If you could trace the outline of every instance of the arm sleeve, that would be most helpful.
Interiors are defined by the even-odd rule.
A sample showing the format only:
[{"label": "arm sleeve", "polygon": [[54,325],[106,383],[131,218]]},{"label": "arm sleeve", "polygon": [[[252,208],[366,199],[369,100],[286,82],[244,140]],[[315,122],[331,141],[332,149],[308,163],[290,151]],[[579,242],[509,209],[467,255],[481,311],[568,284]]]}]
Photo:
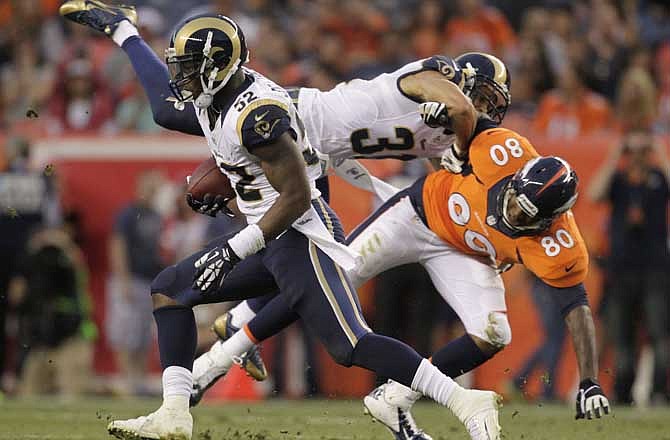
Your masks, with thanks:
[{"label": "arm sleeve", "polygon": [[176,109],[173,104],[165,99],[172,96],[169,86],[169,74],[166,66],[156,55],[143,39],[137,36],[132,36],[123,43],[122,48],[128,56],[144,90],[149,99],[154,120],[157,124],[167,129],[200,136],[204,136],[194,111],[181,111]]},{"label": "arm sleeve", "polygon": [[563,288],[554,287],[547,284],[538,278],[537,278],[533,285],[533,289],[537,289],[536,292],[540,292],[542,295],[546,295],[550,297],[555,301],[561,312],[562,317],[564,318],[575,308],[584,305],[589,305],[584,285],[581,283],[571,287]]},{"label": "arm sleeve", "polygon": [[[290,121],[290,117],[285,106],[281,103],[277,101],[266,99],[261,99],[250,104],[241,114],[238,125],[238,134],[242,145],[250,151],[259,146],[274,142],[284,133],[291,130]],[[294,133],[290,133],[295,137]]]}]

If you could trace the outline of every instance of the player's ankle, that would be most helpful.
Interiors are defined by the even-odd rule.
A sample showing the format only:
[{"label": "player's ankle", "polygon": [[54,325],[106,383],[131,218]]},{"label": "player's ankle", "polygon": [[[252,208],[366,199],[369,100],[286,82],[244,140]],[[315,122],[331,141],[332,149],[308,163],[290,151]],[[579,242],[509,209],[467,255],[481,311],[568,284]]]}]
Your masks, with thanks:
[{"label": "player's ankle", "polygon": [[139,32],[135,26],[127,20],[123,20],[118,24],[116,29],[111,37],[114,42],[120,47],[122,47],[123,43],[129,38],[133,36],[139,36]]}]

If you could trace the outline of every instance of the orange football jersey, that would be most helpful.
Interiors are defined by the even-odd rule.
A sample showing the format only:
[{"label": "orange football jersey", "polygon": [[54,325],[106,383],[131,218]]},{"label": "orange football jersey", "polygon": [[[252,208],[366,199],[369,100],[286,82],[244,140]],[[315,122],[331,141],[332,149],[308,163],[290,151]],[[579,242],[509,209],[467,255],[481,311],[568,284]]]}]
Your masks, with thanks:
[{"label": "orange football jersey", "polygon": [[503,269],[511,264],[521,263],[546,283],[552,286],[562,288],[577,285],[585,279],[588,268],[588,252],[570,210],[556,219],[550,228],[534,236],[510,236],[504,227],[498,227],[499,218],[496,214],[497,195],[509,178],[529,160],[539,156],[528,140],[515,132],[504,128],[494,128],[483,131],[472,140],[470,150],[470,160],[471,170],[460,174],[453,174],[445,170],[433,172],[426,179],[423,190],[423,202],[426,216],[430,229],[446,242],[466,254],[484,257],[497,267]]}]

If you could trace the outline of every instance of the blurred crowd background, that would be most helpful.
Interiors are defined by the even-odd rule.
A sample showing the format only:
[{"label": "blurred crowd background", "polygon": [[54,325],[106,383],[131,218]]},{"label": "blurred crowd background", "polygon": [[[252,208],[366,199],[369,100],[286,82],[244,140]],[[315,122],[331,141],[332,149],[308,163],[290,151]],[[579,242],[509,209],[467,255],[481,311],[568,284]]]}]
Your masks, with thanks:
[{"label": "blurred crowd background", "polygon": [[[306,86],[327,89],[352,78],[371,78],[413,60],[437,54],[457,55],[469,51],[484,51],[500,57],[512,72],[512,105],[504,124],[528,136],[588,149],[584,139],[611,139],[611,151],[600,175],[599,188],[589,188],[589,197],[615,205],[605,237],[594,249],[594,265],[603,268],[605,286],[612,266],[608,253],[613,236],[628,238],[617,241],[617,252],[626,252],[631,242],[662,244],[654,259],[653,285],[610,295],[612,307],[600,313],[604,334],[625,320],[627,329],[602,340],[602,346],[613,346],[616,400],[630,404],[640,346],[650,346],[653,382],[649,393],[660,403],[668,401],[668,281],[662,276],[670,267],[667,257],[667,137],[670,133],[670,6],[662,0],[546,0],[542,1],[428,0],[215,0],[128,0],[138,6],[140,33],[162,58],[172,28],[183,18],[202,12],[220,12],[233,18],[242,27],[252,54],[249,65],[284,86]],[[103,237],[84,234],[81,223],[85,208],[66,202],[58,167],[34,161],[34,142],[91,135],[107,139],[120,136],[168,135],[153,122],[149,104],[124,53],[105,37],[59,18],[57,0],[0,0],[0,324],[2,343],[3,389],[9,394],[107,392],[122,394],[150,394],[156,390],[146,378],[155,352],[147,284],[159,269],[188,254],[223,229],[237,226],[226,219],[210,220],[192,213],[183,202],[181,176],[162,174],[160,169],[145,170],[134,179],[135,191],[114,214],[110,233]],[[447,338],[459,326],[418,268],[408,267],[381,276],[374,288],[371,320],[378,331],[411,340],[422,352],[430,352],[436,337]],[[507,373],[510,387],[529,397],[524,388],[533,371],[539,369],[544,388],[535,398],[556,399],[555,372],[564,343],[564,327],[541,298],[536,298],[540,318],[535,330],[546,337],[529,361]],[[630,190],[625,194],[647,194],[641,184],[654,169],[665,195],[656,194],[654,213],[613,192],[614,181]],[[307,334],[302,356],[310,366],[303,385],[293,386],[293,394],[319,394],[318,362]],[[119,380],[111,384],[91,378],[102,368],[92,369],[101,345],[111,348]],[[289,381],[281,370],[295,356],[293,345],[275,342],[275,389],[285,392]],[[394,164],[384,177],[405,183],[427,172],[423,163]],[[86,241],[105,239],[105,270],[92,264]],[[212,341],[206,324],[227,305],[202,312],[201,346]],[[105,277],[104,292],[91,294],[89,276]],[[654,237],[635,232],[653,223]],[[291,341],[304,340],[295,328],[287,336]],[[626,155],[634,177],[618,161]],[[434,323],[450,323],[437,337]],[[646,296],[654,296],[649,306],[637,308]],[[115,187],[99,188],[100,199]]]}]

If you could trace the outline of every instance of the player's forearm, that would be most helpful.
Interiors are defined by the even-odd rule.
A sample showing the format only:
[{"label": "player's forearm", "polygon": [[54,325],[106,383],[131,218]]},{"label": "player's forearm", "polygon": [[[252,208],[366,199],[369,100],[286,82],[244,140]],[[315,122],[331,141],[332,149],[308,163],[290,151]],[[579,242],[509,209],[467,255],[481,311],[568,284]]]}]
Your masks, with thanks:
[{"label": "player's forearm", "polygon": [[597,380],[598,376],[598,364],[596,342],[595,327],[592,316],[591,310],[588,306],[582,305],[575,308],[566,315],[565,321],[571,334],[580,372],[580,380],[584,380],[589,378]]},{"label": "player's forearm", "polygon": [[169,85],[170,78],[165,63],[159,59],[149,45],[139,36],[132,36],[123,41],[122,48],[128,56],[144,90],[149,99],[154,119],[157,124],[167,129],[195,135],[203,136],[201,128],[193,111],[189,109],[181,111],[177,110],[172,103],[166,100],[172,96]]},{"label": "player's forearm", "polygon": [[296,185],[292,192],[286,191],[282,192],[274,204],[265,214],[257,224],[262,231],[266,242],[273,239],[286,230],[301,216],[308,210],[310,206],[311,192],[308,186],[305,188]]},{"label": "player's forearm", "polygon": [[266,241],[273,239],[290,227],[293,223],[309,209],[311,200],[311,189],[306,175],[303,158],[293,140],[288,133],[284,133],[275,143],[257,148],[254,152],[261,160],[261,166],[269,182],[280,195],[273,205],[260,220],[257,225],[262,231]]},{"label": "player's forearm", "polygon": [[459,152],[466,153],[469,146],[469,142],[475,128],[477,119],[477,113],[471,102],[462,92],[458,86],[435,72],[422,72],[421,74],[403,80],[403,89],[409,94],[424,102],[434,101],[445,104],[450,120],[451,127],[457,138],[457,145]]}]

